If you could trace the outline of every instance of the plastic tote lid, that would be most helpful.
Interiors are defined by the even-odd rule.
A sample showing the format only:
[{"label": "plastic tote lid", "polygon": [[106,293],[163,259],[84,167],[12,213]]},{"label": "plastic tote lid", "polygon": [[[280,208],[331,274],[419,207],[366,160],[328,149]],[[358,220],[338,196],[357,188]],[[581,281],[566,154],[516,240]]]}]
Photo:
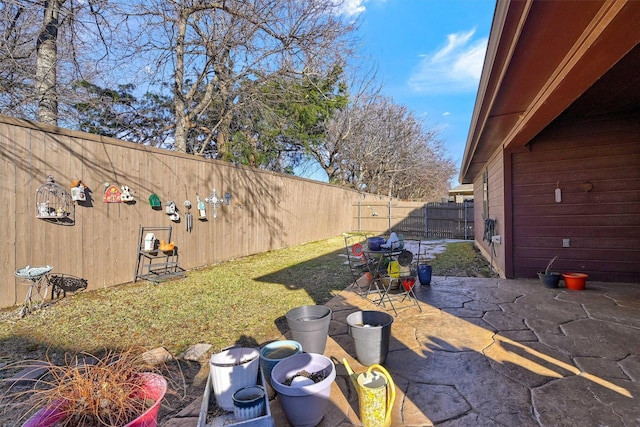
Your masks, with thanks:
[{"label": "plastic tote lid", "polygon": [[259,357],[260,353],[258,349],[254,348],[233,347],[211,356],[210,363],[216,366],[238,366],[250,362]]}]

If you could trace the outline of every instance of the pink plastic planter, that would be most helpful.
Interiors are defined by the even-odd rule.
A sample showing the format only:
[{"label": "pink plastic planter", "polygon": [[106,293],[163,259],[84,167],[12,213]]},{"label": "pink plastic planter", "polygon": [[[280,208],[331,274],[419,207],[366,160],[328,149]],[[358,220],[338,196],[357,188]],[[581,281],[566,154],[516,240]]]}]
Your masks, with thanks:
[{"label": "pink plastic planter", "polygon": [[[137,418],[123,427],[157,427],[157,418],[161,402],[167,390],[167,382],[165,378],[160,375],[152,373],[142,373],[141,375],[146,378],[146,383],[143,390],[143,398],[155,400],[155,404]],[[41,409],[37,412],[23,424],[23,427],[49,427],[54,425],[63,419],[65,415],[62,407],[53,403],[52,405]]]}]

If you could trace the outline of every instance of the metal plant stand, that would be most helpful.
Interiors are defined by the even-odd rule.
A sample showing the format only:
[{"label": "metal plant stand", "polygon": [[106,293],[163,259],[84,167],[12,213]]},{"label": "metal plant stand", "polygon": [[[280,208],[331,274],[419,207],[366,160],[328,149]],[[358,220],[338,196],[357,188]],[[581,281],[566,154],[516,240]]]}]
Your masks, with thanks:
[{"label": "metal plant stand", "polygon": [[49,284],[48,273],[54,268],[48,265],[43,267],[33,267],[27,266],[15,272],[15,276],[24,279],[28,282],[29,288],[23,304],[19,311],[20,317],[23,317],[30,312],[32,312],[43,305],[48,293]]},{"label": "metal plant stand", "polygon": [[[172,230],[171,226],[163,227],[148,227],[140,226],[138,242],[136,270],[134,276],[134,283],[139,279],[148,280],[157,283],[161,281],[184,276],[184,270],[178,265],[178,249],[175,248],[170,251],[162,251],[158,246],[158,241],[163,240],[166,242],[171,242]],[[148,235],[153,236],[153,242],[151,246],[147,246],[145,241]]]}]

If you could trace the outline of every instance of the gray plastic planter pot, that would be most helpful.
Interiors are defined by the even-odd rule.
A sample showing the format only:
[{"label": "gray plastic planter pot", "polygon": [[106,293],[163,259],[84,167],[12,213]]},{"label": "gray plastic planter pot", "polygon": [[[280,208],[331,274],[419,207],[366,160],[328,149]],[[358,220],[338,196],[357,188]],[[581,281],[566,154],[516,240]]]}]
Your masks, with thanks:
[{"label": "gray plastic planter pot", "polygon": [[260,351],[260,366],[267,382],[271,387],[271,371],[281,360],[292,355],[302,353],[303,349],[301,344],[299,342],[292,340],[280,340],[278,341],[274,341],[264,346]]},{"label": "gray plastic planter pot", "polygon": [[307,306],[302,306],[289,310],[286,314],[287,324],[291,331],[292,339],[298,342],[302,345],[302,350],[307,353],[315,353],[322,354],[325,350],[329,327],[332,315],[331,309],[325,306],[319,305],[309,305]]},{"label": "gray plastic planter pot", "polygon": [[349,335],[353,338],[355,346],[356,356],[360,363],[367,366],[384,363],[388,354],[391,331],[391,327],[394,320],[392,316],[386,312],[376,311],[358,311],[349,315],[346,320],[349,326]]},{"label": "gray plastic planter pot", "polygon": [[550,288],[558,288],[560,280],[562,279],[562,275],[560,273],[552,272],[547,273],[541,272],[537,272],[538,276],[541,282],[545,287]]},{"label": "gray plastic planter pot", "polygon": [[[295,427],[313,427],[318,425],[326,413],[330,400],[331,386],[336,377],[335,366],[331,359],[323,355],[314,353],[302,353],[290,356],[279,362],[273,369],[271,375],[272,386],[277,393],[280,404],[289,422]],[[318,382],[314,382],[304,377],[296,377],[300,382],[294,380],[290,385],[286,385],[287,381],[302,371],[306,371],[312,374],[321,373],[325,378]]]}]

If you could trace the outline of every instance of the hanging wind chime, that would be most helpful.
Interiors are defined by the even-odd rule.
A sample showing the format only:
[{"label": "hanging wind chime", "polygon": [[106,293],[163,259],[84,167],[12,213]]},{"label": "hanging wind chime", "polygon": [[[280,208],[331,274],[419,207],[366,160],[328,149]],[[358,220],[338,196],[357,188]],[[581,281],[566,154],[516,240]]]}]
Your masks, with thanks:
[{"label": "hanging wind chime", "polygon": [[186,210],[185,217],[186,229],[187,233],[192,231],[193,223],[193,218],[191,212],[190,214],[190,210],[192,206],[190,201],[189,200],[185,200],[184,205]]}]

